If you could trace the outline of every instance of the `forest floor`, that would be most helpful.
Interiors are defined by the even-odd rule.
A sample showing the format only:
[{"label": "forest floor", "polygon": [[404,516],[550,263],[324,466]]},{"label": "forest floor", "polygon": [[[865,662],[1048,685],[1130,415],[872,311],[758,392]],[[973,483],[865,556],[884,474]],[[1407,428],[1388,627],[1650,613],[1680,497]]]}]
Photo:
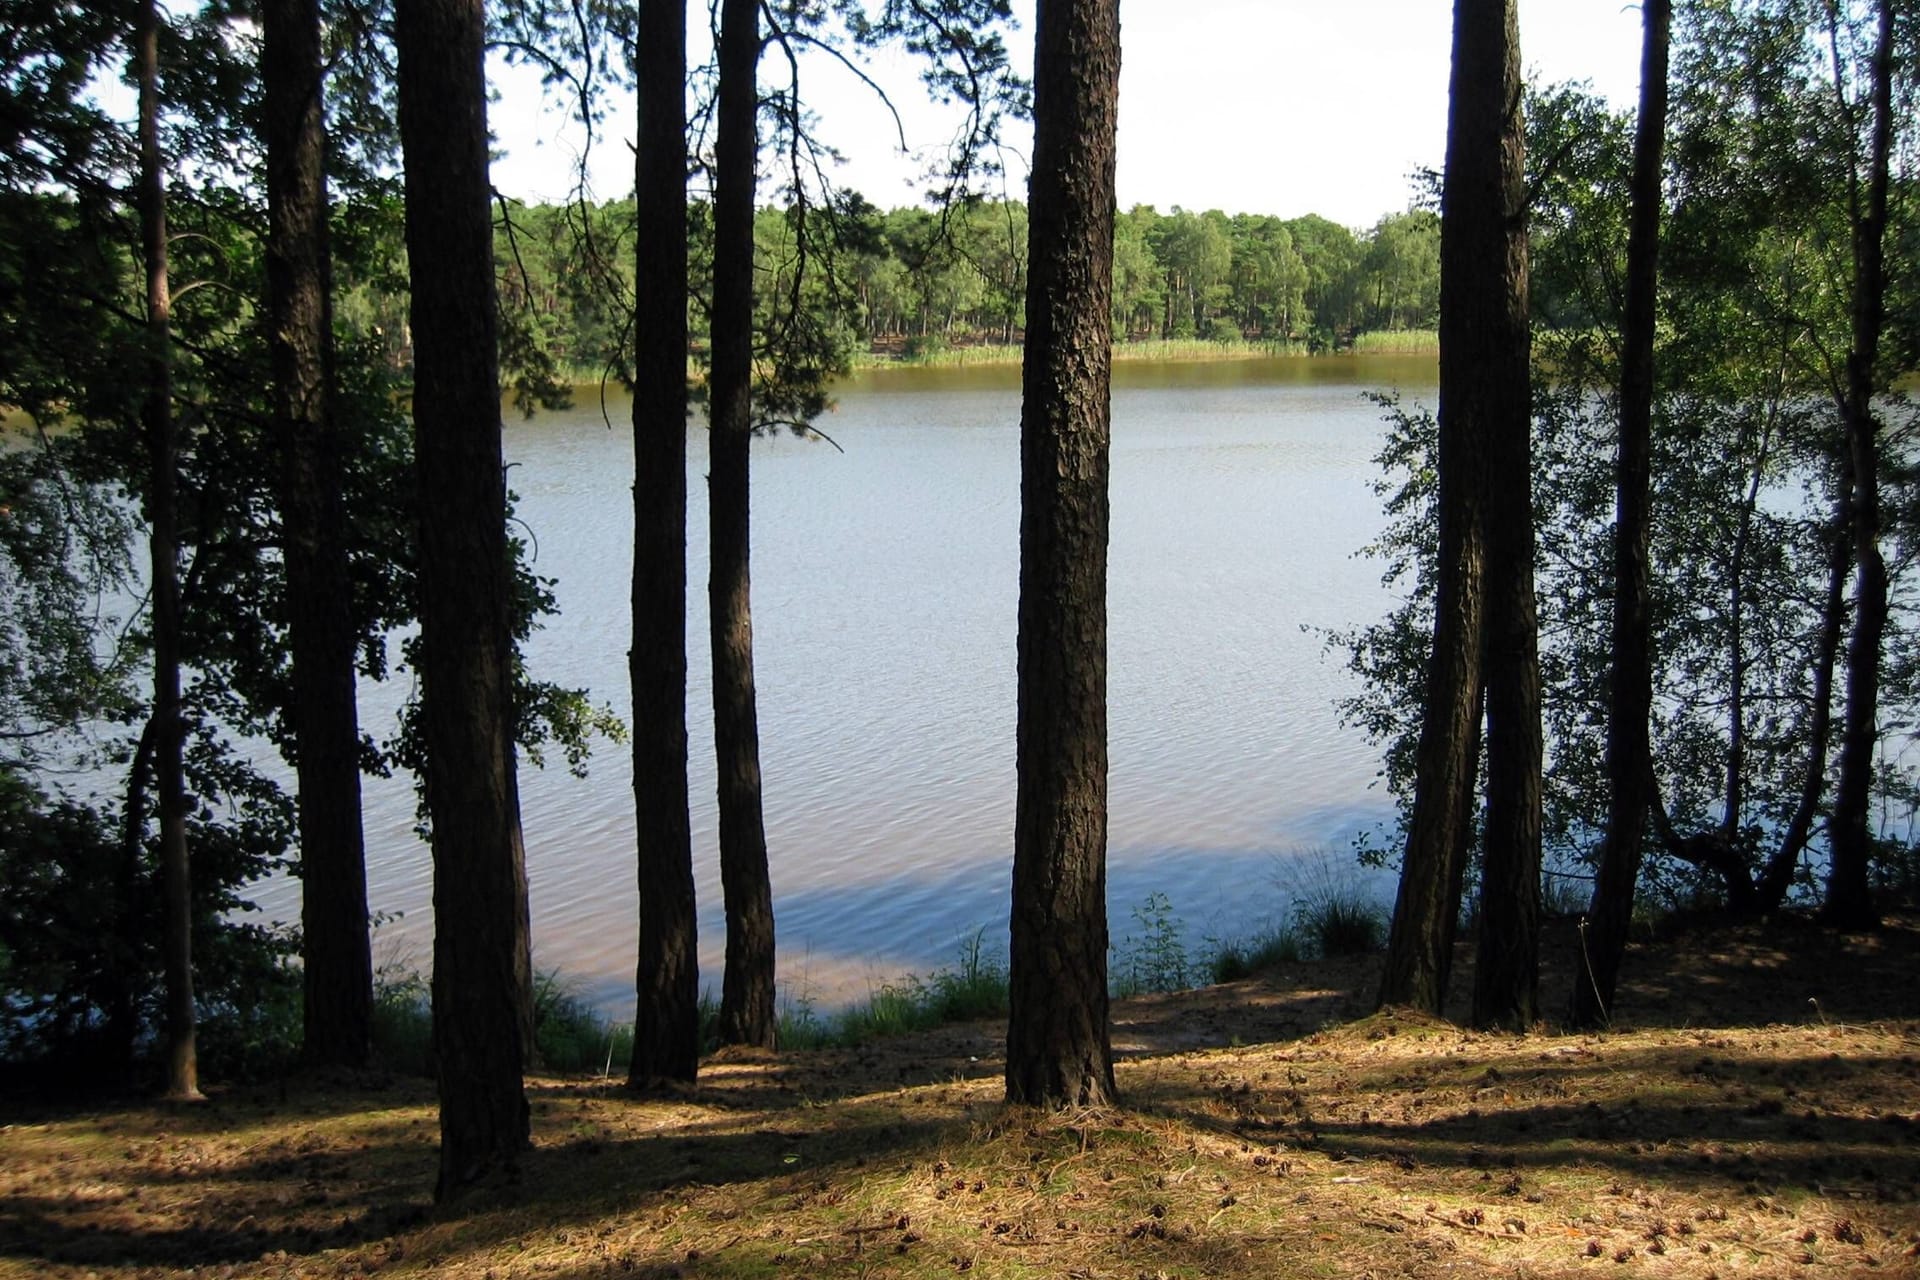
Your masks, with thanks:
[{"label": "forest floor", "polygon": [[[1632,948],[1615,1026],[1604,1034],[1481,1034],[1423,1017],[1368,1013],[1379,958],[1300,964],[1261,979],[1115,1005],[1113,1033],[1125,1109],[1047,1115],[1002,1105],[999,1029],[966,1025],[845,1051],[722,1054],[704,1063],[699,1087],[667,1098],[634,1099],[604,1080],[530,1079],[534,1142],[515,1184],[435,1208],[436,1117],[430,1085],[409,1078],[317,1076],[219,1091],[204,1106],[61,1107],[0,1100],[0,1276],[101,1277],[682,1277],[1075,1277],[1562,1276],[1759,1277],[1920,1274],[1920,915],[1907,913],[1876,934],[1843,939],[1794,923],[1703,930]],[[1549,1010],[1564,1004],[1577,935],[1556,924],[1542,989]]]}]

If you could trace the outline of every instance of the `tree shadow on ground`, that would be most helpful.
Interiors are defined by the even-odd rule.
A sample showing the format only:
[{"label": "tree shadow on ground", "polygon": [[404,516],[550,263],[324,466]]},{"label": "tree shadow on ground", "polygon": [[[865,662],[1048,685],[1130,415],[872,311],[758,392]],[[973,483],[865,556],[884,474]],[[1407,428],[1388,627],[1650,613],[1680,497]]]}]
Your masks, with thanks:
[{"label": "tree shadow on ground", "polygon": [[1527,1178],[1607,1169],[1619,1180],[1660,1184],[1698,1194],[1768,1195],[1784,1188],[1805,1188],[1825,1195],[1898,1203],[1920,1202],[1920,1057],[1904,1052],[1823,1052],[1804,1034],[1782,1033],[1805,1052],[1733,1056],[1715,1053],[1711,1035],[1698,1047],[1621,1048],[1545,1055],[1518,1038],[1466,1036],[1426,1060],[1401,1057],[1371,1076],[1345,1066],[1331,1074],[1310,1054],[1250,1059],[1245,1067],[1225,1062],[1214,1072],[1142,1078],[1128,1100],[1135,1106],[1249,1142],[1347,1160],[1487,1171],[1519,1195]]},{"label": "tree shadow on ground", "polygon": [[[532,1229],[584,1227],[679,1187],[765,1182],[773,1187],[838,1176],[870,1160],[901,1155],[940,1140],[955,1123],[947,1110],[911,1117],[895,1106],[850,1104],[833,1115],[793,1103],[766,1112],[713,1090],[705,1093],[726,1106],[705,1106],[698,1090],[686,1101],[648,1104],[602,1086],[556,1086],[533,1091],[535,1141],[510,1182],[436,1208],[426,1195],[435,1177],[438,1136],[430,1106],[352,1129],[351,1135],[245,1145],[249,1122],[216,1146],[209,1140],[222,1131],[205,1109],[124,1151],[82,1197],[52,1181],[45,1191],[14,1185],[0,1199],[0,1257],[74,1266],[180,1267],[297,1262],[322,1253],[391,1246],[396,1235],[437,1222],[457,1223],[461,1253],[483,1250]],[[295,1096],[295,1111],[334,1112],[330,1101],[307,1107]]]}]

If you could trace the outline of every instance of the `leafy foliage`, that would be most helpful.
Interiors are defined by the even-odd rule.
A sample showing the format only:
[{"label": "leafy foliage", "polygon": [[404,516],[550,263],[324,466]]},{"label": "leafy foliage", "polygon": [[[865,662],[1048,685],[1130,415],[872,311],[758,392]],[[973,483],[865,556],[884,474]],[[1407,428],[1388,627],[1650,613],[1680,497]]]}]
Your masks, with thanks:
[{"label": "leafy foliage", "polygon": [[[1818,27],[1792,6],[1689,6],[1675,74],[1657,361],[1652,579],[1656,663],[1653,735],[1661,802],[1645,887],[1656,899],[1689,903],[1738,892],[1768,859],[1799,866],[1831,762],[1817,734],[1816,699],[1834,696],[1832,636],[1842,621],[1834,538],[1845,464],[1838,403],[1852,261],[1845,212],[1849,188],[1831,159],[1851,146]],[[1612,481],[1629,122],[1580,89],[1536,91],[1529,102],[1536,330],[1534,502],[1548,762],[1544,821],[1549,865],[1578,868],[1593,852],[1605,813],[1604,734],[1612,593]],[[1408,801],[1432,610],[1434,421],[1427,411],[1384,401],[1388,437],[1379,457],[1388,526],[1369,552],[1403,602],[1383,621],[1330,636],[1364,686],[1341,712],[1385,747],[1384,783],[1403,805]],[[1915,477],[1904,444],[1920,421],[1906,398],[1888,393],[1881,402],[1894,564],[1909,562]],[[1896,733],[1913,724],[1919,694],[1906,653],[1914,620],[1912,575],[1896,572],[1881,718]],[[1912,781],[1890,752],[1879,769],[1880,813],[1895,824],[1911,813]],[[1386,861],[1396,837],[1362,847],[1363,859]]]}]

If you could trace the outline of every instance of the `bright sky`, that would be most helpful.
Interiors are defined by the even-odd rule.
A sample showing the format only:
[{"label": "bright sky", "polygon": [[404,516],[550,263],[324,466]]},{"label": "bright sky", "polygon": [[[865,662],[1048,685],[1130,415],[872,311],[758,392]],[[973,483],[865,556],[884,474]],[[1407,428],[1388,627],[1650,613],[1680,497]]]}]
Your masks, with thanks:
[{"label": "bright sky", "polygon": [[[1443,161],[1452,5],[1443,0],[1123,0],[1118,179],[1119,203],[1297,216],[1312,211],[1357,228],[1408,206],[1411,171]],[[901,153],[891,118],[847,71],[822,60],[809,68],[806,85],[826,138],[849,157],[837,178],[884,208],[919,202],[913,180],[950,137],[953,121],[930,106],[905,59],[879,65],[874,76],[890,89],[920,161]],[[1620,106],[1632,105],[1638,89],[1640,8],[1620,0],[1520,0],[1522,58],[1529,74],[1548,82],[1584,80]],[[537,110],[538,85],[522,75],[502,75],[491,119],[504,156],[495,166],[495,184],[509,194],[542,200],[565,196],[577,147],[560,115]],[[596,142],[591,184],[599,198],[617,197],[631,188],[631,157],[623,138]],[[1008,195],[1025,196],[1026,143],[1016,129],[1004,158]],[[1029,67],[1032,53],[1032,0],[1013,0],[1020,26],[1009,42],[1017,60]],[[630,104],[614,110],[615,125],[631,119]]]}]

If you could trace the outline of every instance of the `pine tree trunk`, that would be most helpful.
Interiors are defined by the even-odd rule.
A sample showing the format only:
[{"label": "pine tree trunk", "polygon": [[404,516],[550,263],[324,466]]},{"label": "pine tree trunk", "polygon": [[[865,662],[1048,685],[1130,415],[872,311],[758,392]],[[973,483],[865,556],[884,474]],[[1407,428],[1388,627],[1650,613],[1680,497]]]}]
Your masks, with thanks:
[{"label": "pine tree trunk", "polygon": [[1009,1102],[1050,1107],[1109,1105],[1116,1096],[1108,1025],[1106,892],[1107,790],[1107,579],[1111,282],[1119,45],[1118,0],[1063,0],[1038,9],[1034,107],[1035,143],[1029,202],[1029,269],[1023,385],[1016,822],[1010,950],[1010,1016],[1005,1093]]},{"label": "pine tree trunk", "polygon": [[362,826],[353,629],[338,429],[333,416],[330,254],[325,176],[321,20],[318,0],[266,0],[261,9],[269,219],[267,266],[275,428],[282,446],[281,504],[288,626],[293,663],[293,726],[299,787],[305,1056],[313,1062],[354,1067],[365,1065],[371,1049],[372,970]]},{"label": "pine tree trunk", "polygon": [[685,0],[640,0],[636,41],[639,114],[636,154],[636,268],[634,438],[635,458],[631,678],[633,697],[633,756],[640,908],[635,1033],[628,1085],[642,1089],[658,1081],[693,1082],[699,1061],[697,931],[689,814],[686,631],[688,258]]},{"label": "pine tree trunk", "polygon": [[165,178],[159,139],[158,39],[161,22],[156,0],[142,0],[134,35],[134,59],[139,88],[139,204],[145,267],[149,364],[143,412],[150,467],[149,506],[154,663],[155,787],[160,824],[165,996],[166,1097],[176,1101],[199,1101],[192,956],[192,900],[190,861],[185,829],[184,726],[180,702],[181,626],[178,579],[177,491],[178,446],[172,404],[171,306]]},{"label": "pine tree trunk", "polygon": [[719,1035],[724,1043],[774,1047],[776,1033],[774,920],[762,802],[751,617],[749,448],[751,439],[753,212],[757,142],[757,69],[760,47],[757,0],[722,0],[719,46],[720,80],[716,144],[714,290],[710,392],[710,615],[721,866],[727,930]]},{"label": "pine tree trunk", "polygon": [[1663,198],[1662,165],[1666,116],[1671,0],[1645,0],[1640,96],[1631,187],[1619,437],[1616,469],[1615,588],[1606,764],[1610,789],[1609,812],[1582,951],[1583,971],[1575,976],[1569,1016],[1575,1026],[1596,1026],[1609,1021],[1630,922],[1650,809],[1652,680],[1649,557],[1651,522],[1651,442],[1659,223]]},{"label": "pine tree trunk", "polygon": [[1538,1018],[1542,737],[1531,479],[1531,402],[1527,203],[1517,7],[1513,0],[1474,4],[1473,68],[1461,79],[1474,85],[1475,164],[1466,176],[1480,199],[1492,198],[1473,226],[1488,293],[1484,301],[1487,351],[1477,374],[1483,387],[1487,449],[1488,572],[1486,609],[1487,819],[1472,1016],[1475,1026],[1526,1031]]},{"label": "pine tree trunk", "polygon": [[1852,523],[1857,579],[1854,629],[1848,645],[1846,706],[1833,815],[1830,871],[1822,918],[1839,928],[1875,928],[1880,921],[1867,880],[1872,838],[1869,819],[1883,640],[1888,618],[1888,577],[1879,541],[1883,517],[1879,487],[1879,430],[1872,403],[1885,310],[1886,278],[1884,252],[1893,123],[1892,99],[1894,20],[1892,0],[1879,0],[1879,29],[1872,77],[1872,131],[1864,193],[1855,170],[1851,210],[1854,268],[1851,348],[1847,361],[1847,383],[1842,412],[1853,473]]},{"label": "pine tree trunk", "polygon": [[1508,177],[1506,72],[1510,6],[1505,0],[1456,0],[1446,171],[1442,196],[1439,437],[1437,463],[1439,552],[1434,643],[1416,764],[1415,796],[1380,997],[1381,1004],[1406,1004],[1438,1014],[1444,1005],[1473,805],[1487,629],[1487,577],[1494,568],[1489,491],[1494,437],[1511,408],[1511,378],[1503,374],[1512,352]]},{"label": "pine tree trunk", "polygon": [[422,706],[434,867],[434,1043],[440,1091],[441,1149],[437,1197],[445,1200],[469,1185],[511,1175],[530,1137],[522,1077],[528,919],[512,731],[509,551],[506,538],[483,59],[484,13],[480,0],[400,0],[395,20],[416,374],[414,409],[421,505],[420,554]]}]

